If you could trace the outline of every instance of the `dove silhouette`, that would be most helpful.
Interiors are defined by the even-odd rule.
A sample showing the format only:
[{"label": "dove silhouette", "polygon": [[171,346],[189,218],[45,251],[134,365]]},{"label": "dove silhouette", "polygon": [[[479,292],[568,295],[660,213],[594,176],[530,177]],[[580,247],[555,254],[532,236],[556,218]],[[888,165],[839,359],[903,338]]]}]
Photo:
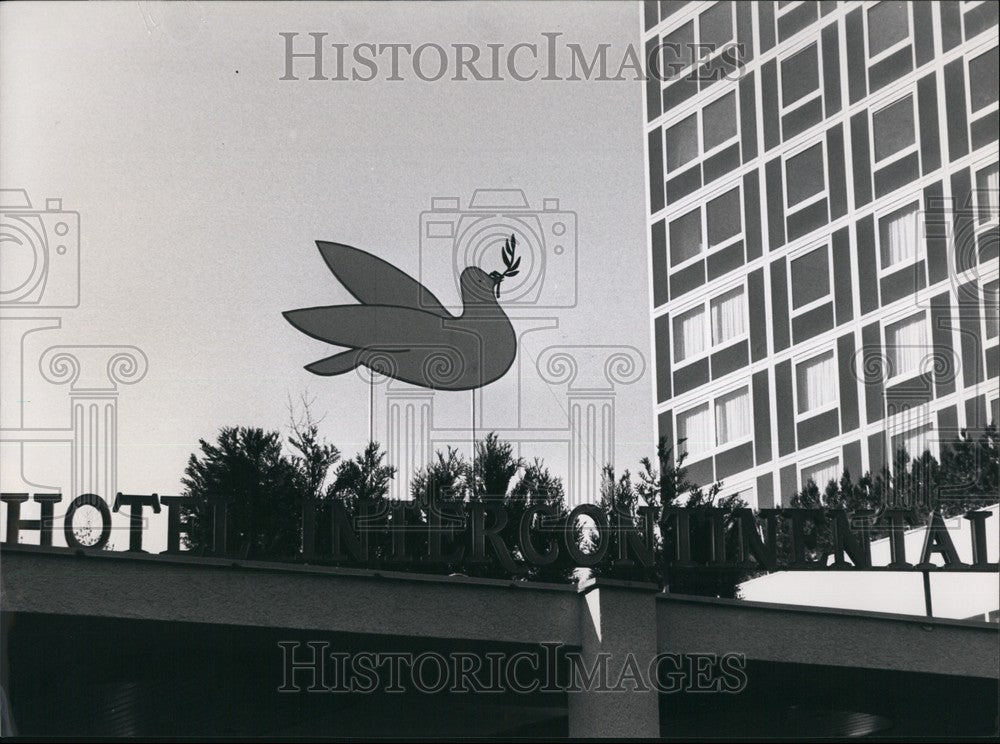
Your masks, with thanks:
[{"label": "dove silhouette", "polygon": [[321,376],[343,375],[361,365],[397,380],[432,389],[461,391],[482,387],[502,377],[512,366],[516,353],[516,336],[509,319],[498,303],[499,285],[504,277],[516,275],[518,262],[513,260],[514,245],[509,240],[502,255],[508,271],[489,274],[475,266],[466,267],[459,278],[463,309],[460,315],[452,315],[426,287],[393,265],[365,251],[343,244],[317,241],[317,246],[330,271],[361,304],[315,307],[284,311],[283,316],[298,330],[321,341],[350,349],[306,365],[305,369]]}]

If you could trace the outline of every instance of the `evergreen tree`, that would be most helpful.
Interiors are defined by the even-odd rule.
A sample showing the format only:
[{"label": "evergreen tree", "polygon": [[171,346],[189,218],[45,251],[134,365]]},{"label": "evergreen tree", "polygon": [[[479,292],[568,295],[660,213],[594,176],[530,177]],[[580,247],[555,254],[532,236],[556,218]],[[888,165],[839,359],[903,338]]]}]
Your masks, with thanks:
[{"label": "evergreen tree", "polygon": [[256,559],[280,559],[295,556],[300,549],[302,504],[304,495],[303,479],[293,463],[282,452],[282,438],[278,432],[266,432],[260,428],[226,427],[219,432],[215,445],[200,439],[200,452],[191,455],[182,480],[189,507],[187,547],[193,550],[207,551],[220,550],[213,544],[215,501],[225,504],[227,518],[227,552]]},{"label": "evergreen tree", "polygon": [[535,580],[560,583],[572,580],[576,567],[565,551],[563,532],[566,528],[571,530],[573,540],[580,541],[580,531],[566,524],[569,512],[565,502],[565,492],[562,480],[552,474],[538,458],[524,467],[521,477],[511,490],[508,504],[518,512],[518,523],[527,509],[537,505],[547,507],[547,512],[535,514],[532,520],[532,534],[542,534],[542,538],[535,538],[536,549],[543,552],[550,549],[543,543],[554,544],[559,552],[554,562],[541,566],[529,567],[528,578]]},{"label": "evergreen tree", "polygon": [[[876,517],[887,508],[906,509],[906,519],[913,527],[926,524],[931,513],[936,512],[945,517],[956,516],[997,502],[1000,483],[996,427],[993,423],[976,438],[963,431],[953,442],[941,443],[941,462],[926,450],[918,457],[912,458],[903,448],[895,451],[892,468],[885,467],[877,473],[867,472],[856,481],[846,469],[839,481],[830,481],[822,491],[812,480],[790,498],[792,508],[844,509],[850,512],[869,510]],[[805,530],[807,542],[807,559],[826,562],[833,549],[831,526],[822,520],[819,524],[807,523]],[[872,540],[887,537],[889,530],[882,525],[871,529]],[[787,549],[789,539],[787,526],[779,532],[782,549]]]}]

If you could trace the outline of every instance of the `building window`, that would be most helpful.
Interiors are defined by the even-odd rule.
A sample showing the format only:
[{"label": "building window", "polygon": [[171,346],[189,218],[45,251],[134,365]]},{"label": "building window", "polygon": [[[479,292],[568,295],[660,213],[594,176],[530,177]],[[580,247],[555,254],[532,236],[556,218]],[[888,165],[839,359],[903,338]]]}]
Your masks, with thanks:
[{"label": "building window", "polygon": [[802,204],[807,201],[815,201],[817,196],[825,194],[826,183],[825,166],[822,143],[817,143],[786,161],[786,180],[787,206],[792,207]]},{"label": "building window", "polygon": [[752,430],[752,422],[749,392],[746,387],[719,398],[715,403],[716,441],[718,446],[728,445],[749,437]]},{"label": "building window", "polygon": [[824,245],[794,259],[790,263],[790,274],[792,305],[793,310],[797,310],[829,296],[830,290],[829,248]]},{"label": "building window", "polygon": [[803,489],[811,482],[815,484],[821,491],[825,490],[830,481],[838,481],[840,476],[839,463],[839,457],[833,457],[803,468],[801,471],[801,481]]},{"label": "building window", "polygon": [[775,18],[777,23],[778,41],[785,42],[816,21],[819,15],[817,2],[783,2],[779,0]]},{"label": "building window", "polygon": [[674,322],[674,346],[676,362],[681,362],[694,356],[702,354],[706,348],[706,313],[703,305],[692,309],[675,317]]},{"label": "building window", "polygon": [[697,115],[691,115],[665,131],[666,164],[668,172],[674,171],[695,159],[699,153]]},{"label": "building window", "polygon": [[706,217],[708,237],[708,246],[710,250],[727,244],[742,232],[742,212],[739,188],[734,188],[709,201],[706,206]]},{"label": "building window", "polygon": [[752,432],[752,422],[750,394],[747,386],[720,396],[710,403],[706,402],[677,415],[677,451],[687,455],[688,459],[699,459],[711,455],[717,449],[731,447],[750,439]]},{"label": "building window", "polygon": [[[735,93],[730,92],[708,104],[698,113],[692,114],[674,125],[666,129],[664,135],[667,171],[673,173],[700,157],[705,158],[715,150],[736,140],[739,132],[739,123]],[[701,123],[699,128],[699,116]]]},{"label": "building window", "polygon": [[893,378],[918,372],[929,351],[926,320],[924,313],[920,312],[906,319],[887,325],[885,331],[888,367],[886,378]]},{"label": "building window", "polygon": [[733,2],[719,2],[702,13],[697,20],[697,35],[694,21],[687,22],[663,38],[663,47],[664,71],[668,77],[675,78],[679,76],[692,65],[704,62],[732,42],[734,38]]},{"label": "building window", "polygon": [[688,459],[697,459],[704,453],[710,451],[712,447],[711,430],[711,422],[709,404],[705,403],[693,409],[680,414],[677,416],[678,450],[681,455],[687,455]]},{"label": "building window", "polygon": [[701,209],[697,208],[670,222],[669,230],[670,250],[671,265],[677,265],[700,254],[702,250],[702,240]]},{"label": "building window", "polygon": [[738,122],[735,92],[730,92],[704,107],[702,112],[703,130],[703,150],[705,154],[737,137],[738,133]]},{"label": "building window", "polygon": [[916,140],[913,105],[913,99],[912,95],[907,96],[873,113],[873,135],[875,154],[875,159],[877,163],[903,152],[916,145]]},{"label": "building window", "polygon": [[1000,166],[995,163],[977,172],[976,180],[976,197],[978,205],[978,215],[980,224],[996,223],[1000,218]]},{"label": "building window", "polygon": [[838,387],[837,370],[833,352],[830,351],[796,365],[797,414],[814,413],[835,404],[837,400],[837,391]]},{"label": "building window", "polygon": [[722,48],[725,44],[733,39],[733,13],[732,2],[718,2],[699,16],[699,44],[711,54]]},{"label": "building window", "polygon": [[998,86],[997,82],[999,73],[998,68],[998,46],[974,58],[969,61],[969,73],[970,105],[973,114],[998,102]]},{"label": "building window", "polygon": [[676,316],[673,327],[675,361],[679,363],[720,347],[742,339],[747,335],[746,318],[747,314],[743,287],[739,286]]},{"label": "building window", "polygon": [[746,312],[743,287],[737,287],[712,300],[710,304],[711,311],[712,341],[713,346],[720,346],[743,337],[746,332],[745,318]]},{"label": "building window", "polygon": [[693,63],[695,43],[694,36],[694,21],[685,24],[663,38],[664,72],[671,77],[677,76]]},{"label": "building window", "polygon": [[818,48],[816,43],[812,43],[804,49],[781,62],[781,92],[783,109],[788,110],[808,97],[810,101],[820,93],[819,78]]},{"label": "building window", "polygon": [[707,250],[715,250],[727,247],[741,238],[743,229],[742,201],[740,187],[735,187],[706,202],[704,207],[698,207],[672,221],[669,226],[670,256],[671,267],[675,267],[701,254],[705,248],[705,240],[707,236]]},{"label": "building window", "polygon": [[908,2],[893,0],[885,0],[869,8],[867,13],[868,55],[871,60],[895,48],[899,44],[909,38],[910,34]]},{"label": "building window", "polygon": [[758,509],[758,504],[754,484],[752,483],[743,483],[736,486],[729,486],[722,491],[728,497],[735,497],[740,500],[748,507],[754,509]]},{"label": "building window", "polygon": [[915,459],[921,459],[925,451],[930,451],[932,447],[931,436],[932,426],[927,424],[894,436],[891,441],[892,447],[891,453],[894,464],[904,451],[906,464]]},{"label": "building window", "polygon": [[814,42],[784,59],[780,63],[781,133],[784,140],[790,140],[819,122],[823,117],[822,95],[820,81],[820,41]]},{"label": "building window", "polygon": [[994,280],[984,285],[984,301],[985,335],[987,339],[996,339],[1000,333],[1000,280]]},{"label": "building window", "polygon": [[887,269],[912,260],[918,256],[919,228],[920,209],[918,200],[907,205],[879,219],[879,235],[881,267]]}]

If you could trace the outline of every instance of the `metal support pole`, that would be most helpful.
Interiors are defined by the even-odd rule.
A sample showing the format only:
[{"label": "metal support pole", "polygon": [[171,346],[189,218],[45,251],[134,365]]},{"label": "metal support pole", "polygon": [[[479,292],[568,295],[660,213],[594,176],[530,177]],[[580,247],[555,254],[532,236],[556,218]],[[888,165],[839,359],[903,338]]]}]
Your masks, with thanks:
[{"label": "metal support pole", "polygon": [[923,582],[925,602],[926,614],[929,617],[933,617],[930,578],[930,572],[926,570],[922,572],[923,576]]}]

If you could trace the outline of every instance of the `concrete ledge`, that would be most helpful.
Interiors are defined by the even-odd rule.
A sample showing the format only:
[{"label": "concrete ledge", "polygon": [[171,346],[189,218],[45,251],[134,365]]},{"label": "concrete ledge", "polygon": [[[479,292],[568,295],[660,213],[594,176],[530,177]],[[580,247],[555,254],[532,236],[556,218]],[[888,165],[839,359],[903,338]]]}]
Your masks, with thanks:
[{"label": "concrete ledge", "polygon": [[658,595],[656,602],[660,652],[671,653],[697,652],[743,654],[749,660],[820,665],[1000,679],[1000,628],[984,623],[845,611],[671,595]]},{"label": "concrete ledge", "polygon": [[578,583],[577,590],[580,594],[585,594],[594,589],[601,588],[609,588],[631,590],[639,592],[652,593],[657,593],[662,592],[662,588],[657,584],[650,582],[633,581],[609,578],[597,577],[599,578],[589,578]]},{"label": "concrete ledge", "polygon": [[167,565],[193,566],[210,568],[241,569],[287,574],[329,575],[344,578],[352,577],[365,579],[380,578],[389,580],[457,584],[466,584],[523,589],[576,593],[576,585],[570,581],[564,584],[513,579],[498,579],[429,573],[343,567],[288,561],[259,561],[196,555],[189,553],[145,553],[118,551],[99,551],[29,545],[8,546],[0,543],[0,555],[24,553],[38,555],[66,556],[88,560],[121,561]]},{"label": "concrete ledge", "polygon": [[978,629],[1000,636],[1000,624],[977,620],[927,617],[913,615],[819,607],[812,605],[801,605],[765,602],[677,594],[661,593],[655,598],[660,601],[716,605],[724,607],[749,608],[816,615],[833,616],[838,615],[851,618],[867,618],[924,625],[958,626]]},{"label": "concrete ledge", "polygon": [[434,576],[215,559],[109,553],[81,553],[63,549],[42,549],[22,546],[3,550],[2,601],[4,611],[158,620],[447,639],[462,639],[520,643],[559,642],[574,646],[579,644],[578,597],[574,587],[459,577]]},{"label": "concrete ledge", "polygon": [[529,582],[170,555],[90,552],[32,546],[3,547],[1,585],[3,611],[156,620],[437,639],[534,644],[552,642],[580,648],[597,627],[602,646],[619,637],[618,653],[633,648],[643,653],[739,653],[756,660],[1000,679],[1000,627],[986,623],[665,594],[652,584],[598,578],[580,586]]}]

